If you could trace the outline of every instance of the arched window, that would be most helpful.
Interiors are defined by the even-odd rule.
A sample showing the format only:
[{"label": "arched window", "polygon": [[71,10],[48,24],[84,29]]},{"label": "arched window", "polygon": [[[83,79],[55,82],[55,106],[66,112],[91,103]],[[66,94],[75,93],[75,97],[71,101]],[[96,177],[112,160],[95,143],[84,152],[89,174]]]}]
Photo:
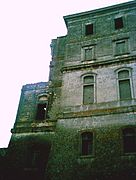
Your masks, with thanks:
[{"label": "arched window", "polygon": [[93,152],[93,133],[89,132],[85,132],[81,134],[82,143],[81,141],[82,145],[81,154],[84,155],[91,155]]},{"label": "arched window", "polygon": [[118,72],[118,82],[119,92],[119,96],[120,100],[130,99],[132,98],[131,85],[131,80],[130,71],[125,69],[126,70],[122,70]]},{"label": "arched window", "polygon": [[48,102],[48,98],[47,94],[40,94],[38,97],[37,103],[38,101],[37,105],[36,116],[36,120],[37,120],[41,121],[46,119],[47,114]]},{"label": "arched window", "polygon": [[123,144],[124,152],[127,153],[131,153],[136,152],[136,130],[133,128],[127,128],[123,130]]},{"label": "arched window", "polygon": [[95,80],[93,75],[87,75],[89,76],[85,76],[83,79],[83,104],[87,104],[94,103],[95,97],[95,89],[94,91],[95,87]]}]

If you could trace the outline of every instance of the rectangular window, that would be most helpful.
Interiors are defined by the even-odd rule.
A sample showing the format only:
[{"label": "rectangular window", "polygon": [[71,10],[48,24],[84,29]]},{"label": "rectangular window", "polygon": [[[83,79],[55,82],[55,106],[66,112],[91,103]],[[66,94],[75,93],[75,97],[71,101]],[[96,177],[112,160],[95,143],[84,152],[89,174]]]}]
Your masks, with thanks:
[{"label": "rectangular window", "polygon": [[123,130],[123,143],[124,153],[132,153],[136,152],[136,136],[135,129],[131,128],[127,128]]},{"label": "rectangular window", "polygon": [[92,148],[92,146],[90,142],[88,141],[83,141],[82,144],[82,155],[87,155],[91,154]]},{"label": "rectangular window", "polygon": [[119,29],[123,28],[124,24],[123,26],[123,18],[121,17],[119,18],[114,19],[115,27],[115,29]]},{"label": "rectangular window", "polygon": [[93,151],[93,133],[89,132],[86,132],[82,133],[81,137],[82,135],[82,149],[80,150],[82,150],[81,154],[84,156],[88,155],[92,155]]},{"label": "rectangular window", "polygon": [[113,46],[114,50],[114,55],[116,56],[120,55],[118,56],[122,55],[130,53],[129,52],[129,43],[128,39],[121,39],[123,40],[118,40],[114,42]]},{"label": "rectangular window", "polygon": [[136,152],[136,143],[135,142],[136,140],[134,136],[130,137],[128,136],[127,138],[127,135],[124,139],[124,152],[127,153]]},{"label": "rectangular window", "polygon": [[37,108],[36,119],[37,120],[44,120],[45,119],[46,111],[46,103],[42,104],[38,104]]},{"label": "rectangular window", "polygon": [[82,48],[82,60],[84,61],[88,61],[95,60],[95,46],[86,46]]},{"label": "rectangular window", "polygon": [[92,35],[94,33],[93,28],[93,24],[89,24],[85,26],[85,34],[88,35]]},{"label": "rectangular window", "polygon": [[126,47],[126,42],[124,41],[119,41],[121,42],[117,42],[116,45],[116,54],[118,55],[125,54],[127,52]]},{"label": "rectangular window", "polygon": [[87,60],[87,61],[92,59],[92,48],[88,49],[90,48],[86,49],[85,50],[85,60]]},{"label": "rectangular window", "polygon": [[84,88],[83,93],[84,91],[83,98],[83,103],[86,104],[94,103],[94,84],[90,84],[92,85],[85,85]]},{"label": "rectangular window", "polygon": [[131,91],[130,80],[128,79],[124,79],[126,80],[119,80],[119,88],[120,100],[129,99],[131,99]]},{"label": "rectangular window", "polygon": [[32,166],[35,167],[39,167],[41,163],[41,155],[39,150],[35,150],[34,152],[33,150],[32,157]]}]

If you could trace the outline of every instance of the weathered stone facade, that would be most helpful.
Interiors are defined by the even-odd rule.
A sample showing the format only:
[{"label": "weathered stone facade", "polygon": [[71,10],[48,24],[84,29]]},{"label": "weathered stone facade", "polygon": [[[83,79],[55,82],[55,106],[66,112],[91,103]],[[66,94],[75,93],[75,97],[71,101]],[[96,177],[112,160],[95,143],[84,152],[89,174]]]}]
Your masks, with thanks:
[{"label": "weathered stone facade", "polygon": [[[67,35],[53,40],[51,45],[52,57],[50,68],[49,82],[27,85],[22,88],[22,92],[16,120],[12,133],[11,139],[7,153],[9,175],[5,179],[18,179],[22,176],[22,179],[59,180],[95,180],[136,179],[136,20],[136,0],[130,2],[87,12],[66,16],[64,18],[68,31]],[[37,115],[37,107],[44,117]]]}]

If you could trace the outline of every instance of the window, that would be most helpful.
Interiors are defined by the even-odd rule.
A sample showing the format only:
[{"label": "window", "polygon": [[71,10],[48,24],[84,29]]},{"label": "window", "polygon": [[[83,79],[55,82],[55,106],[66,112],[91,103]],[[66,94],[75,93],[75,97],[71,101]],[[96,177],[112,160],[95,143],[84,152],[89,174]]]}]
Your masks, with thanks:
[{"label": "window", "polygon": [[125,53],[127,52],[126,47],[126,41],[118,41],[120,42],[116,42],[116,55],[126,54]]},{"label": "window", "polygon": [[29,145],[27,150],[26,157],[26,166],[29,167],[38,168],[39,167],[41,163],[43,158],[41,153],[40,149],[36,148],[34,146],[30,147]]},{"label": "window", "polygon": [[36,120],[44,120],[46,115],[46,105],[47,107],[46,103],[42,104],[38,104],[37,107]]},{"label": "window", "polygon": [[34,150],[32,153],[32,160],[31,164],[32,162],[32,167],[39,167],[41,163],[41,155],[40,150]]},{"label": "window", "polygon": [[112,41],[114,41],[113,46],[113,51],[115,52],[113,52],[115,56],[126,55],[124,54],[129,54],[130,51],[129,46],[129,40],[126,36],[126,38],[118,40],[119,39],[115,40]]},{"label": "window", "polygon": [[93,30],[93,24],[87,24],[85,27],[85,35],[92,35],[94,33]]},{"label": "window", "polygon": [[82,142],[82,147],[81,152],[82,150],[81,154],[84,155],[92,155],[93,151],[93,133],[89,132],[85,132],[81,134]]},{"label": "window", "polygon": [[87,104],[94,103],[94,94],[95,96],[94,87],[95,85],[94,80],[94,76],[90,75],[89,76],[85,76],[83,80],[83,104]]},{"label": "window", "polygon": [[86,46],[82,48],[82,57],[83,61],[88,61],[95,60],[95,46]]},{"label": "window", "polygon": [[131,153],[136,152],[136,130],[133,128],[127,128],[123,130],[123,145],[124,153]]},{"label": "window", "polygon": [[121,17],[114,19],[115,27],[115,29],[119,29],[123,28],[124,24],[123,26],[123,18]]},{"label": "window", "polygon": [[44,94],[39,94],[37,97],[37,107],[36,116],[36,120],[45,120],[47,118],[48,106],[48,94],[42,93]]},{"label": "window", "polygon": [[128,70],[122,70],[118,72],[118,82],[119,92],[119,96],[120,100],[130,99],[132,98],[131,91],[131,86],[130,82],[131,84],[130,77],[130,71]]},{"label": "window", "polygon": [[92,48],[89,48],[85,49],[85,60],[87,60],[87,61],[91,59],[92,59],[92,54],[93,54],[92,50],[93,52]]},{"label": "window", "polygon": [[95,44],[94,44],[92,45],[83,46],[81,50],[81,57],[82,61],[91,61],[94,62],[92,61],[96,59],[95,56]]}]

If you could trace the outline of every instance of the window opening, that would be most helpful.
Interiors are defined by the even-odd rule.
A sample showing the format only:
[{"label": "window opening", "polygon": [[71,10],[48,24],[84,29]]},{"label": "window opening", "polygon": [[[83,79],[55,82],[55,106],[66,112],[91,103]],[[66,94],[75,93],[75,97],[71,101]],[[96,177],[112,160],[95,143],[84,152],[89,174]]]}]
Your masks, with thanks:
[{"label": "window opening", "polygon": [[132,98],[131,91],[131,86],[130,82],[129,71],[127,70],[123,70],[119,72],[118,73],[118,77],[119,91],[120,100],[131,99]]},{"label": "window opening", "polygon": [[87,76],[85,77],[84,78],[83,93],[83,104],[87,104],[94,103],[94,76]]},{"label": "window opening", "polygon": [[89,24],[85,26],[85,33],[86,35],[90,35],[94,33],[93,30],[93,24]]},{"label": "window opening", "polygon": [[119,29],[123,28],[124,24],[123,26],[123,18],[121,17],[119,18],[114,19],[115,25],[115,29]]},{"label": "window opening", "polygon": [[92,59],[93,55],[93,49],[91,48],[87,48],[89,49],[85,49],[85,60],[88,61]]},{"label": "window opening", "polygon": [[93,152],[93,133],[87,132],[83,132],[85,133],[82,133],[81,137],[82,135],[82,155],[91,155]]},{"label": "window opening", "polygon": [[126,41],[118,41],[120,42],[116,42],[116,55],[119,55],[124,54],[128,52],[127,49]]},{"label": "window opening", "polygon": [[41,155],[40,150],[35,150],[34,152],[33,150],[32,157],[32,166],[35,167],[39,167],[41,163]]},{"label": "window opening", "polygon": [[136,133],[134,128],[127,128],[123,130],[123,144],[124,152],[127,153],[131,153],[136,152]]},{"label": "window opening", "polygon": [[46,103],[42,104],[38,104],[37,107],[36,120],[44,120],[46,115],[46,107],[47,107]]}]

